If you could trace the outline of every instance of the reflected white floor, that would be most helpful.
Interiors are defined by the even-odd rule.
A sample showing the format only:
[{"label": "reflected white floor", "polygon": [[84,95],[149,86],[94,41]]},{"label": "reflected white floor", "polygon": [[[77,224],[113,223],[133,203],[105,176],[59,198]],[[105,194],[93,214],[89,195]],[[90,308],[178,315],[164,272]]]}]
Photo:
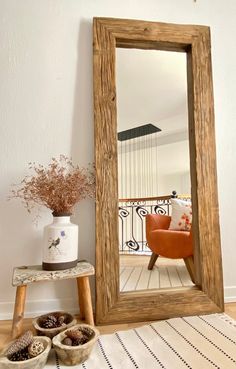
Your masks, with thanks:
[{"label": "reflected white floor", "polygon": [[120,291],[124,292],[129,291],[148,289],[157,289],[179,287],[193,286],[192,282],[183,260],[179,259],[176,260],[159,257],[157,260],[155,265],[151,271],[147,269],[150,256],[128,255],[120,255]]}]

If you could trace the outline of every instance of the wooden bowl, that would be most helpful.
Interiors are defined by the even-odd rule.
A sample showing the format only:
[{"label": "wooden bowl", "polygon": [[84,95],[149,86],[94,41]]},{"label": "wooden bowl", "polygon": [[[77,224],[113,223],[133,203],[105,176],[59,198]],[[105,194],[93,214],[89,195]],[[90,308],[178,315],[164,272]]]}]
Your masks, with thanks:
[{"label": "wooden bowl", "polygon": [[93,326],[85,324],[77,324],[71,328],[71,330],[84,327],[90,328],[94,333],[92,337],[89,341],[84,344],[76,346],[68,346],[61,343],[66,336],[65,332],[70,329],[66,330],[54,337],[52,341],[54,348],[58,356],[63,363],[63,364],[71,366],[74,365],[79,364],[87,360],[97,340],[99,335],[99,331]]},{"label": "wooden bowl", "polygon": [[[32,323],[36,331],[38,336],[46,336],[52,339],[55,336],[59,333],[70,327],[74,326],[77,322],[77,321],[74,317],[74,316],[67,312],[61,311],[57,311],[55,312],[51,312],[40,316],[34,319],[33,319]],[[66,324],[59,327],[53,328],[45,328],[41,327],[41,322],[49,315],[65,315],[66,317]]]},{"label": "wooden bowl", "polygon": [[44,350],[42,353],[35,357],[24,361],[13,361],[9,360],[5,354],[8,348],[13,342],[11,342],[8,346],[3,352],[0,357],[0,368],[3,369],[41,369],[45,366],[51,347],[51,340],[47,337],[42,337],[34,336],[33,340],[37,339],[38,341],[42,342],[44,346]]}]

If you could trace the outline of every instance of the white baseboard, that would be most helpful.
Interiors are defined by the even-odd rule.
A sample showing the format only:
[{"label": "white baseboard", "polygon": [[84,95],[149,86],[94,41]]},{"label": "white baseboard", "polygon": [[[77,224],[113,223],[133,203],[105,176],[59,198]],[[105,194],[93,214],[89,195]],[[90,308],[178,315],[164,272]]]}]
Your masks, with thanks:
[{"label": "white baseboard", "polygon": [[[52,311],[62,310],[63,311],[67,311],[73,314],[79,314],[79,309],[77,300],[72,298],[68,298],[66,299],[36,300],[26,301],[25,314],[23,315],[27,318],[32,318],[45,313]],[[14,302],[0,302],[0,320],[11,320],[13,316],[14,306]],[[231,287],[224,287],[224,295],[225,303],[236,302],[236,285]]]},{"label": "white baseboard", "polygon": [[[28,301],[26,299],[26,303],[24,317],[28,318],[32,318],[45,313],[52,311],[67,311],[73,314],[78,314],[79,310],[78,303],[76,299],[69,298],[67,299],[38,300]],[[14,306],[14,302],[0,302],[0,320],[11,320],[13,316]]]},{"label": "white baseboard", "polygon": [[236,302],[236,286],[231,286],[229,287],[224,287],[224,297],[225,303],[234,302]]}]

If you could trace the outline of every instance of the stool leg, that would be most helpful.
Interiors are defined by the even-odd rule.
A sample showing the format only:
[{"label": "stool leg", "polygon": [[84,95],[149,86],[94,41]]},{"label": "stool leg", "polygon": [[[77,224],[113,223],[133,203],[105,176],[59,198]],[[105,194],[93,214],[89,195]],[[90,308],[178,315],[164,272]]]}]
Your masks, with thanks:
[{"label": "stool leg", "polygon": [[23,328],[23,324],[24,312],[25,305],[26,291],[27,285],[17,286],[16,293],[15,302],[13,319],[12,328],[12,338],[14,339],[18,337],[22,332]]},{"label": "stool leg", "polygon": [[78,287],[79,291],[79,297],[82,302],[82,308],[85,319],[86,322],[91,325],[94,325],[94,320],[93,315],[92,304],[90,288],[89,280],[88,276],[84,276],[86,277],[81,277],[77,278]]},{"label": "stool leg", "polygon": [[82,292],[82,287],[81,289],[80,284],[79,282],[81,278],[77,278],[77,283],[78,297],[80,312],[80,318],[83,320],[85,318],[84,307],[84,303],[83,296],[81,290]]}]

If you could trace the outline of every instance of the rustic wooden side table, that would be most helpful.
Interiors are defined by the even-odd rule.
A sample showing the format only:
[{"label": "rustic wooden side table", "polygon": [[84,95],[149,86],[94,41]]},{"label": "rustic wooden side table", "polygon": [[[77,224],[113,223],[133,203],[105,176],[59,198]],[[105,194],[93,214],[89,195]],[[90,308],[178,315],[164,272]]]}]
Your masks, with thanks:
[{"label": "rustic wooden side table", "polygon": [[75,278],[77,279],[78,295],[80,311],[80,315],[82,319],[85,319],[86,323],[94,325],[91,295],[89,280],[89,276],[94,275],[94,267],[89,263],[85,261],[79,261],[76,267],[59,271],[43,271],[41,265],[31,266],[23,266],[14,268],[13,274],[12,285],[17,287],[16,292],[15,303],[12,327],[12,338],[16,338],[22,333],[26,294],[27,285],[34,282],[45,281],[52,281]]}]

